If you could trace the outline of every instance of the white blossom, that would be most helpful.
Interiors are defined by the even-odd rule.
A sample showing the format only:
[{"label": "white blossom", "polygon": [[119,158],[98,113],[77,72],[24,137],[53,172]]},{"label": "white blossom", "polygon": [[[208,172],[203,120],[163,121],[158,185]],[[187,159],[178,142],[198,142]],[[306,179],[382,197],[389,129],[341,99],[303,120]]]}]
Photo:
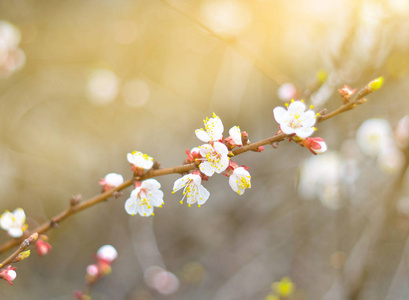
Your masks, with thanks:
[{"label": "white blossom", "polygon": [[197,202],[199,207],[205,203],[209,197],[210,194],[208,190],[202,186],[201,182],[202,180],[200,175],[192,174],[187,174],[181,178],[177,179],[174,184],[173,189],[173,193],[183,188],[183,197],[180,202],[183,203],[183,200],[186,197],[189,206]]},{"label": "white blossom", "polygon": [[228,150],[226,146],[219,142],[214,142],[213,145],[205,144],[199,147],[200,153],[205,160],[201,163],[199,167],[201,172],[208,176],[213,176],[214,172],[219,173],[223,172],[227,168],[229,164]]},{"label": "white blossom", "polygon": [[127,155],[127,159],[129,163],[134,167],[132,168],[138,168],[147,170],[152,168],[153,164],[153,158],[149,156],[148,155],[138,151],[133,151],[135,152],[129,153]]},{"label": "white blossom", "polygon": [[24,231],[29,227],[25,224],[26,218],[26,216],[24,210],[20,208],[16,208],[13,212],[5,211],[0,217],[0,225],[3,230],[6,230],[11,237],[17,238],[22,236]]},{"label": "white blossom", "polygon": [[223,132],[224,128],[221,119],[216,115],[214,113],[212,118],[207,118],[204,120],[205,130],[203,128],[199,129],[196,130],[195,133],[198,138],[199,139],[204,142],[217,141],[222,139],[223,137]]},{"label": "white blossom", "polygon": [[233,190],[234,191],[241,195],[245,192],[245,189],[250,188],[251,188],[251,178],[250,174],[246,169],[242,167],[239,167],[235,169],[234,170],[231,176],[230,174],[229,180],[229,184]]},{"label": "white blossom", "polygon": [[276,107],[273,112],[275,120],[280,124],[280,129],[286,134],[295,134],[301,138],[305,138],[309,137],[313,133],[315,129],[313,126],[316,121],[316,117],[315,112],[311,110],[305,111],[306,107],[302,101],[292,101],[287,110],[282,107]]},{"label": "white blossom", "polygon": [[242,140],[241,131],[239,127],[240,126],[233,126],[229,131],[230,136],[235,145],[242,145]]},{"label": "white blossom", "polygon": [[132,215],[139,214],[142,216],[149,216],[153,214],[154,207],[161,207],[163,203],[163,193],[160,189],[161,185],[157,180],[153,179],[149,179],[142,182],[140,186],[136,188],[132,191],[130,196],[125,203],[125,209],[128,214]]}]

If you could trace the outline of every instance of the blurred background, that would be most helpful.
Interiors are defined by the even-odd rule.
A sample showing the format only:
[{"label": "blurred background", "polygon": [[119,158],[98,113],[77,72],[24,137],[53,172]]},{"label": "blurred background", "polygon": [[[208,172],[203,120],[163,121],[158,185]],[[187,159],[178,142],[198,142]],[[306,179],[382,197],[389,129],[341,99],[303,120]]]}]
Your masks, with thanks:
[{"label": "blurred background", "polygon": [[[291,299],[407,299],[409,294],[408,267],[409,192],[405,175],[407,164],[408,119],[403,119],[408,112],[409,76],[409,2],[404,0],[333,0],[256,0],[252,1],[228,0],[103,0],[43,1],[0,1],[0,210],[25,209],[30,230],[67,208],[71,195],[80,194],[86,199],[101,192],[98,181],[110,172],[121,173],[127,180],[133,176],[125,154],[138,150],[151,156],[164,167],[181,165],[185,158],[185,150],[202,144],[193,133],[214,112],[223,120],[226,135],[234,124],[247,131],[252,142],[273,136],[279,128],[273,117],[273,109],[291,99],[303,99],[317,111],[326,108],[330,111],[343,104],[337,90],[344,85],[360,89],[373,79],[383,75],[385,83],[381,90],[369,96],[367,104],[319,124],[315,135],[325,139],[330,150],[319,157],[293,143],[282,142],[276,150],[268,146],[263,153],[246,153],[235,158],[236,163],[250,166],[252,185],[241,197],[232,191],[225,176],[213,176],[204,185],[210,192],[210,199],[200,208],[180,205],[181,193],[170,193],[178,175],[160,176],[165,204],[153,217],[128,216],[123,208],[131,190],[69,218],[48,234],[53,250],[45,257],[32,256],[19,264],[13,287],[1,282],[1,299],[72,299],[74,290],[82,290],[86,266],[94,262],[94,253],[104,244],[112,244],[119,253],[111,274],[95,285],[91,293],[92,299],[238,299],[264,299],[272,292],[271,284],[285,276],[291,277],[296,289]],[[0,242],[8,241],[7,233],[3,231]]]}]

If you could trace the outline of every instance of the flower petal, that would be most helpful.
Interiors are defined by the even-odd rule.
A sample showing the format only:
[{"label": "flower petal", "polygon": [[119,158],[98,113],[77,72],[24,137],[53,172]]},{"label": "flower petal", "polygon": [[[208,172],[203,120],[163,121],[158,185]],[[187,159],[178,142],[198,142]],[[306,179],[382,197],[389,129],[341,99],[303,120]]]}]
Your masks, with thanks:
[{"label": "flower petal", "polygon": [[200,184],[198,193],[199,192],[197,201],[199,205],[201,205],[205,203],[208,199],[210,194],[208,190],[204,187],[201,185]]},{"label": "flower petal", "polygon": [[208,133],[202,129],[197,129],[195,132],[196,135],[198,139],[204,142],[209,142],[211,139]]},{"label": "flower petal", "polygon": [[138,213],[138,207],[135,199],[131,197],[132,198],[128,198],[124,206],[125,210],[128,214],[133,216]]},{"label": "flower petal", "polygon": [[148,179],[144,181],[143,181],[141,185],[141,188],[144,188],[152,191],[157,190],[161,188],[161,184],[155,179]]},{"label": "flower petal", "polygon": [[274,117],[277,123],[281,124],[285,122],[287,114],[287,110],[285,108],[281,107],[275,107],[273,111]]},{"label": "flower petal", "polygon": [[298,137],[302,138],[306,138],[312,135],[314,132],[315,131],[313,127],[302,127],[295,129],[295,132]]},{"label": "flower petal", "polygon": [[215,171],[213,167],[208,161],[203,161],[199,166],[200,171],[206,175],[208,176],[212,176],[213,175]]}]

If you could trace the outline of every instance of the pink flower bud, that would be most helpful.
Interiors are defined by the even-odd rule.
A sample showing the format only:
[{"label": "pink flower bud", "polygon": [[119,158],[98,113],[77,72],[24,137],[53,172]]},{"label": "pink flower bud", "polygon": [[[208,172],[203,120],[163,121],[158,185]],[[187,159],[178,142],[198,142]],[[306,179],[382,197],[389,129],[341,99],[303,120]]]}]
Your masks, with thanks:
[{"label": "pink flower bud", "polygon": [[322,138],[318,137],[314,138],[308,138],[304,140],[301,142],[303,146],[310,150],[314,155],[323,153],[327,150],[327,146],[325,142]]},{"label": "pink flower bud", "polygon": [[49,254],[52,248],[52,246],[43,239],[39,239],[35,244],[36,248],[37,248],[37,252],[39,256],[44,256]]},{"label": "pink flower bud", "polygon": [[89,265],[86,270],[86,279],[88,283],[94,283],[98,280],[101,275],[100,270],[98,266],[94,264],[90,265]]},{"label": "pink flower bud", "polygon": [[11,285],[13,285],[12,281],[17,277],[17,273],[15,271],[16,267],[11,267],[10,265],[6,267],[8,268],[0,271],[0,278],[4,279],[5,280]]},{"label": "pink flower bud", "polygon": [[99,262],[101,260],[109,264],[113,262],[118,256],[118,254],[116,250],[113,246],[109,245],[103,245],[97,252],[97,258]]}]

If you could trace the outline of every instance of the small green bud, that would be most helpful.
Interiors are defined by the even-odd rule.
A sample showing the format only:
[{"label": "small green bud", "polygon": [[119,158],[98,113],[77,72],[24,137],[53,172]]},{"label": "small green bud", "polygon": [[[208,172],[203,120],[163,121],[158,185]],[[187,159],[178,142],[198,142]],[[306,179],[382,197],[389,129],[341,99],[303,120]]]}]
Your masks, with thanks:
[{"label": "small green bud", "polygon": [[383,77],[380,77],[372,81],[368,84],[369,88],[371,91],[375,91],[379,89],[379,87],[380,89],[383,83]]},{"label": "small green bud", "polygon": [[25,250],[27,251],[24,251],[18,254],[16,258],[12,261],[14,262],[18,262],[24,260],[30,256],[31,252],[30,250]]}]

